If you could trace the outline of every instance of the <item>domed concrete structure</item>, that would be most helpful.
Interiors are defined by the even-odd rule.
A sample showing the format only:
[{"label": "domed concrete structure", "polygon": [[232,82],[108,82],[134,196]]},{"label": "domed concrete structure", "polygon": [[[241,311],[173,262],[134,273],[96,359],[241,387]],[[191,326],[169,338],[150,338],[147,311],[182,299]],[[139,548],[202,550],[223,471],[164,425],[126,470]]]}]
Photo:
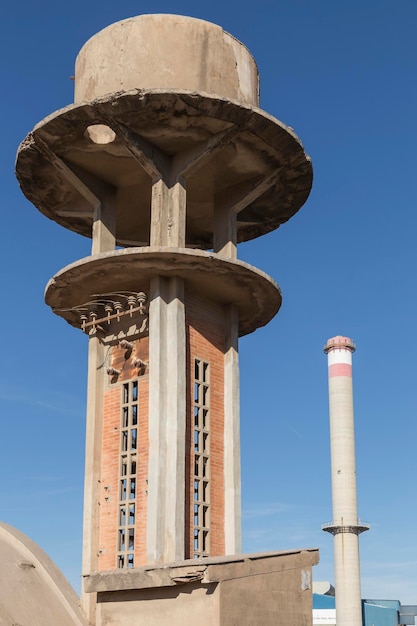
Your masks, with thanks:
[{"label": "domed concrete structure", "polygon": [[80,602],[75,592],[61,572],[41,548],[21,532],[6,524],[0,522],[0,625],[8,626],[88,626],[88,622],[80,607]]}]

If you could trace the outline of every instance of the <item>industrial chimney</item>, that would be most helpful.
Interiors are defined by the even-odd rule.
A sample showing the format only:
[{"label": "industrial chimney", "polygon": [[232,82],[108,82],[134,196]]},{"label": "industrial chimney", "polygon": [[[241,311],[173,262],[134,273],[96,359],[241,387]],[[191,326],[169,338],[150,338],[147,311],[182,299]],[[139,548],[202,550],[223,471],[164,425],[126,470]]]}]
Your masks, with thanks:
[{"label": "industrial chimney", "polygon": [[351,339],[343,336],[337,336],[328,340],[323,350],[328,356],[329,401],[333,514],[333,522],[323,525],[323,530],[331,533],[334,537],[334,557],[336,600],[336,617],[338,626],[362,626],[359,548],[358,535],[369,529],[369,525],[358,520],[357,506],[355,451],[352,376],[352,354],[355,350],[355,345]]}]

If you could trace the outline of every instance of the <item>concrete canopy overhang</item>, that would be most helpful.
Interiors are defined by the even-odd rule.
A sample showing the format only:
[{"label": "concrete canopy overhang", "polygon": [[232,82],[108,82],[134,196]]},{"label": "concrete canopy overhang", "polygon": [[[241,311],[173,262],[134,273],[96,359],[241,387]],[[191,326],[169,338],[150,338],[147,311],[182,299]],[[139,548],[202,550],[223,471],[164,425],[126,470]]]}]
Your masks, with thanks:
[{"label": "concrete canopy overhang", "polygon": [[54,311],[73,326],[80,327],[80,314],[73,308],[90,301],[93,294],[97,294],[97,285],[100,285],[101,293],[124,291],[144,291],[153,276],[177,276],[185,280],[186,292],[188,288],[193,294],[223,305],[233,304],[237,307],[239,316],[239,336],[245,335],[268,323],[279,310],[282,298],[279,288],[273,279],[263,272],[242,261],[226,259],[220,255],[199,250],[143,247],[123,249],[82,259],[64,268],[49,281],[45,293],[45,301]]},{"label": "concrete canopy overhang", "polygon": [[160,587],[180,586],[196,582],[204,584],[216,583],[233,579],[253,577],[260,573],[267,574],[274,573],[292,568],[296,565],[304,567],[310,567],[317,564],[319,560],[318,548],[303,549],[257,553],[233,556],[211,557],[187,560],[175,563],[171,563],[161,566],[147,566],[139,568],[98,572],[90,574],[86,579],[86,589],[88,593]]},{"label": "concrete canopy overhang", "polygon": [[[129,142],[145,144],[152,159],[168,160],[185,180],[187,192],[187,218],[186,245],[207,249],[213,246],[213,207],[230,207],[237,213],[237,242],[246,241],[276,229],[296,213],[308,197],[312,182],[311,162],[294,131],[260,109],[231,100],[199,92],[154,89],[148,90],[136,89],[132,91],[110,94],[94,101],[71,105],[52,114],[39,123],[20,145],[17,156],[16,171],[23,193],[46,216],[72,231],[91,237],[93,206],[73,183],[71,176],[79,177],[98,196],[103,186],[116,188],[116,240],[118,245],[148,246],[152,177],[129,151]],[[197,166],[181,171],[181,162],[199,151],[207,153]],[[94,127],[108,129],[104,139],[94,142]],[[242,204],[241,199],[252,197],[252,202]],[[69,178],[63,172],[63,168],[72,173]]]}]

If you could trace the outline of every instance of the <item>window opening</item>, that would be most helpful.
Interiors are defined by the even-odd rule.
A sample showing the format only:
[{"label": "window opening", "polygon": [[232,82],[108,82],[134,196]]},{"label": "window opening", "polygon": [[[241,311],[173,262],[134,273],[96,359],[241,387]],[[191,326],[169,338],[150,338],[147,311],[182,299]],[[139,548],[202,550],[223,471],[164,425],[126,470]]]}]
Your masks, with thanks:
[{"label": "window opening", "polygon": [[210,388],[209,373],[209,363],[195,358],[194,365],[193,400],[194,434],[193,432],[194,452],[193,514],[193,557],[197,558],[209,556],[210,528],[209,524],[210,516],[210,487],[209,480],[210,450],[209,415]]},{"label": "window opening", "polygon": [[120,486],[119,493],[118,530],[117,543],[117,568],[134,568],[135,532],[137,483],[136,478],[138,435],[138,380],[123,383],[121,391],[122,404],[121,411],[119,482]]}]

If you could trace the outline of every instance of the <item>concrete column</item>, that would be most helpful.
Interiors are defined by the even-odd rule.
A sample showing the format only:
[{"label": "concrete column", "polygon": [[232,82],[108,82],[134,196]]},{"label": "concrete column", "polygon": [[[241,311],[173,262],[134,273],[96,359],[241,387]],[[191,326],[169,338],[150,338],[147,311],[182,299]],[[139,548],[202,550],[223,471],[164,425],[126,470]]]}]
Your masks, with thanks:
[{"label": "concrete column", "polygon": [[235,259],[237,258],[237,215],[232,209],[221,206],[215,206],[213,218],[213,251],[222,255],[228,258]]},{"label": "concrete column", "polygon": [[94,212],[92,234],[92,255],[114,250],[116,242],[115,236],[116,228],[116,194],[115,190],[107,190],[102,194],[100,203]]},{"label": "concrete column", "polygon": [[362,610],[361,601],[359,547],[358,534],[368,528],[358,523],[356,484],[352,375],[352,353],[355,349],[353,342],[345,337],[336,337],[329,340],[324,349],[328,356],[331,459],[333,512],[333,523],[323,528],[334,535],[334,554],[337,626],[362,626]]},{"label": "concrete column", "polygon": [[186,214],[186,194],[185,181],[181,179],[176,181],[170,188],[164,179],[160,178],[154,182],[152,188],[150,246],[176,247],[185,248]]},{"label": "concrete column", "polygon": [[[89,338],[88,359],[87,411],[86,420],[85,476],[84,487],[83,547],[82,560],[82,576],[84,577],[98,570],[99,538],[99,511],[102,441],[103,394],[104,378],[103,380],[104,347],[96,335]],[[91,624],[95,625],[96,593],[84,593],[84,579],[83,577],[81,598],[83,609]]]},{"label": "concrete column", "polygon": [[147,563],[161,564],[183,559],[185,547],[185,442],[186,420],[186,355],[184,289],[183,279],[156,277],[151,281],[149,316],[150,359],[149,364],[149,474],[148,497],[147,538]]},{"label": "concrete column", "polygon": [[242,550],[241,521],[241,481],[240,458],[240,414],[238,340],[238,312],[236,307],[232,305],[226,309],[226,344],[224,374],[224,467],[225,489],[225,551],[226,555],[240,554]]}]

